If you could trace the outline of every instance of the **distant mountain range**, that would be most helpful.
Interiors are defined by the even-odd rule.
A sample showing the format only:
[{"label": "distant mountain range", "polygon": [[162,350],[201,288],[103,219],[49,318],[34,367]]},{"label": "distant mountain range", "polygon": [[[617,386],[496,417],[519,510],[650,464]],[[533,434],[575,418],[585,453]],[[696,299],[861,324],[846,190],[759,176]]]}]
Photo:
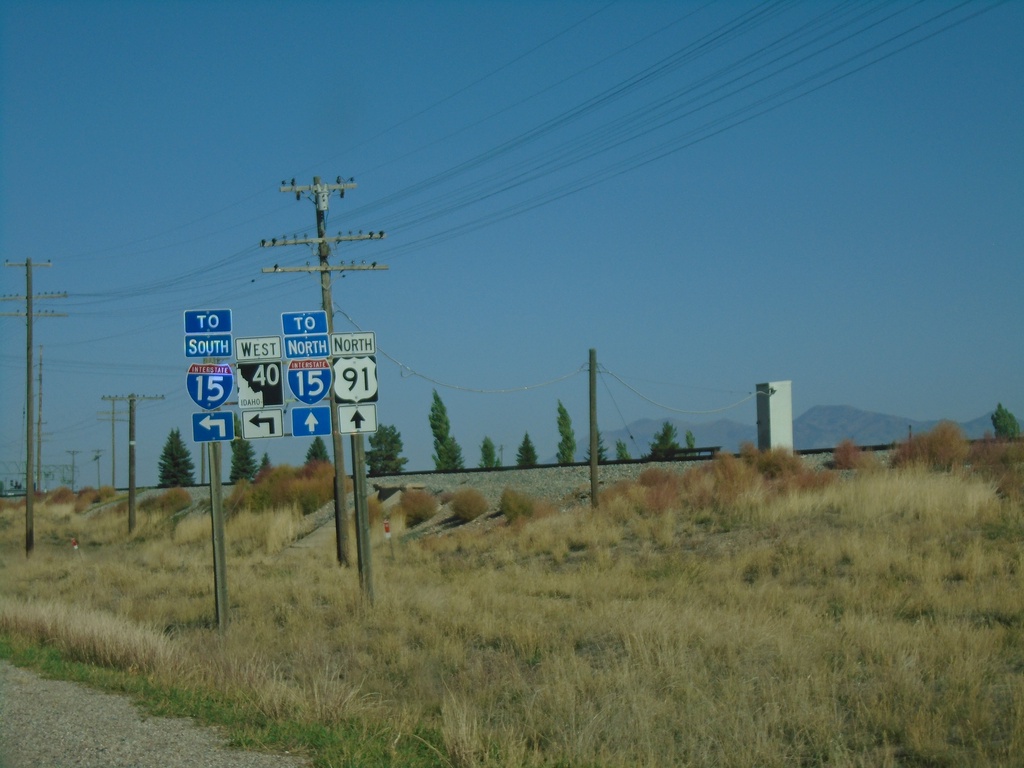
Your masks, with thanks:
[{"label": "distant mountain range", "polygon": [[[848,406],[814,406],[793,421],[794,449],[832,448],[847,438],[861,446],[886,444],[907,439],[908,435],[930,431],[941,420],[919,421],[902,417],[865,411]],[[621,440],[626,444],[632,457],[637,458],[646,454],[655,435],[667,420],[676,427],[679,444],[685,444],[685,433],[692,430],[697,447],[718,446],[730,452],[736,452],[742,443],[747,442],[757,445],[757,426],[724,419],[708,422],[692,423],[674,419],[642,419],[629,424],[626,428],[602,432],[602,439],[609,458],[614,458],[616,441]],[[992,432],[991,413],[959,424],[968,438],[975,439]]]}]

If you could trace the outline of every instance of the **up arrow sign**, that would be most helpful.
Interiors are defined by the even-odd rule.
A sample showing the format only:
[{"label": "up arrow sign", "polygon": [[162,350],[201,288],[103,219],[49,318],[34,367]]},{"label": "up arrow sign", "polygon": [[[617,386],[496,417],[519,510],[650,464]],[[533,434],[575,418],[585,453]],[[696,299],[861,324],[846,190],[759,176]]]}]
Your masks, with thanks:
[{"label": "up arrow sign", "polygon": [[338,431],[344,434],[375,433],[378,429],[376,403],[362,403],[358,405],[338,405]]},{"label": "up arrow sign", "polygon": [[331,431],[331,418],[329,406],[297,407],[290,408],[291,416],[292,436],[330,435]]}]

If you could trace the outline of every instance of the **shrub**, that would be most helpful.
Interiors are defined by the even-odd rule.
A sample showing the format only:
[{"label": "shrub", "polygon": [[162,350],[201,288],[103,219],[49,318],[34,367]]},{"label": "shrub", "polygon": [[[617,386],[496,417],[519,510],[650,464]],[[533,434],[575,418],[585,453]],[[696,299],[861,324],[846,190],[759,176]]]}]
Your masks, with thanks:
[{"label": "shrub", "polygon": [[969,454],[969,444],[960,427],[953,422],[943,421],[936,425],[930,432],[919,435],[897,445],[891,456],[890,463],[895,467],[923,466],[938,470],[949,470],[962,464]]},{"label": "shrub", "polygon": [[850,470],[857,469],[863,455],[863,451],[850,439],[845,439],[836,446],[833,453],[833,468],[840,470]]},{"label": "shrub", "polygon": [[967,461],[974,471],[994,482],[998,493],[1005,498],[1017,503],[1024,499],[1024,442],[1011,442],[990,438],[974,442],[970,447]]},{"label": "shrub", "polygon": [[58,504],[70,504],[74,502],[75,496],[71,489],[65,486],[60,486],[48,495],[47,499],[49,503]]},{"label": "shrub", "polygon": [[469,522],[476,519],[485,513],[488,508],[487,501],[481,492],[473,488],[465,487],[456,491],[451,498],[450,507],[455,517],[463,522]]},{"label": "shrub", "polygon": [[74,504],[74,509],[76,513],[80,513],[92,505],[101,501],[102,497],[99,491],[89,486],[78,491]]},{"label": "shrub", "polygon": [[[331,462],[314,461],[297,469],[287,465],[267,468],[259,473],[256,480],[251,483],[239,480],[233,487],[227,503],[232,511],[246,509],[257,511],[271,510],[295,505],[306,515],[311,514],[334,498],[334,468]],[[346,492],[351,492],[352,486],[351,480],[345,477]]]},{"label": "shrub", "polygon": [[778,448],[758,451],[747,443],[741,451],[741,458],[756,469],[759,474],[769,479],[780,479],[800,475],[806,471],[803,461],[789,450]]},{"label": "shrub", "polygon": [[521,520],[530,518],[534,515],[535,507],[535,501],[526,494],[509,488],[504,488],[499,504],[499,510],[510,524]]},{"label": "shrub", "polygon": [[191,494],[181,487],[170,488],[159,494],[145,497],[139,502],[139,508],[146,511],[155,512],[174,513],[188,508],[192,502]]},{"label": "shrub", "polygon": [[413,489],[403,492],[400,503],[401,509],[405,515],[407,525],[411,527],[430,519],[436,514],[439,504],[437,498],[428,491],[420,489]]},{"label": "shrub", "polygon": [[644,492],[642,498],[640,511],[655,514],[661,514],[679,505],[680,491],[682,484],[682,476],[678,473],[661,468],[650,468],[642,472],[638,477],[637,482]]},{"label": "shrub", "polygon": [[757,486],[760,480],[752,464],[727,453],[719,453],[712,462],[704,466],[713,479],[714,498],[713,502],[718,506],[734,503],[742,494],[748,492]]}]

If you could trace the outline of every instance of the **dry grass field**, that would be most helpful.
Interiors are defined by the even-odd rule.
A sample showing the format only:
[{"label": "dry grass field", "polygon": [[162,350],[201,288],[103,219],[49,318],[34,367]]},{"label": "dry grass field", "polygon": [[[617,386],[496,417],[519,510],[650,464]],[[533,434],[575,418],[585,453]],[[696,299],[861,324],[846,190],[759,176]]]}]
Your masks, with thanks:
[{"label": "dry grass field", "polygon": [[227,724],[238,743],[305,752],[321,766],[982,766],[1018,766],[1024,755],[1024,471],[1021,445],[965,445],[950,456],[922,445],[900,447],[888,468],[847,446],[835,456],[838,469],[810,472],[787,454],[748,451],[684,471],[648,470],[636,482],[604,489],[598,510],[507,493],[515,515],[439,534],[406,538],[400,507],[392,516],[391,542],[374,526],[375,603],[366,604],[355,572],[337,567],[332,535],[313,547],[293,547],[305,517],[298,505],[234,510],[227,523],[230,628],[222,634],[215,627],[209,519],[175,514],[173,498],[140,513],[136,532],[128,536],[123,505],[94,512],[64,495],[35,505],[36,553],[24,557],[24,502],[0,510],[0,630],[5,656],[28,659],[27,648],[55,651],[65,664],[99,667],[137,681],[151,706]]}]

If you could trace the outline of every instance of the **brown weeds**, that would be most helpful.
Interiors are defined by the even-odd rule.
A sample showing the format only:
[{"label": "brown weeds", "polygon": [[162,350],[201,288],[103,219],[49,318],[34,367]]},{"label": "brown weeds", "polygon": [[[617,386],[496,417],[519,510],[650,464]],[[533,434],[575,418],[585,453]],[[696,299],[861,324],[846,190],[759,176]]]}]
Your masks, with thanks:
[{"label": "brown weeds", "polygon": [[[223,636],[210,627],[214,597],[209,572],[209,519],[195,514],[171,526],[155,521],[142,537],[128,538],[120,512],[82,517],[67,504],[37,506],[37,519],[48,535],[31,560],[20,556],[18,509],[0,509],[0,572],[8,597],[0,606],[0,631],[9,636],[56,643],[72,657],[143,671],[172,686],[219,691],[257,718],[315,724],[322,733],[352,727],[383,745],[432,733],[439,764],[478,766],[828,765],[840,768],[875,765],[1016,765],[1024,742],[1022,665],[1024,509],[979,468],[1019,466],[1012,447],[985,445],[967,458],[961,472],[935,472],[924,467],[851,474],[843,482],[811,480],[783,457],[723,456],[677,475],[655,473],[604,492],[597,512],[585,507],[530,517],[525,525],[464,529],[373,544],[376,603],[366,604],[356,572],[338,568],[329,537],[318,548],[297,551],[252,544],[233,549],[228,561],[232,624]],[[256,523],[302,519],[295,506],[241,515],[228,524],[227,541],[257,540]],[[64,541],[75,533],[86,543],[76,553]]]}]

